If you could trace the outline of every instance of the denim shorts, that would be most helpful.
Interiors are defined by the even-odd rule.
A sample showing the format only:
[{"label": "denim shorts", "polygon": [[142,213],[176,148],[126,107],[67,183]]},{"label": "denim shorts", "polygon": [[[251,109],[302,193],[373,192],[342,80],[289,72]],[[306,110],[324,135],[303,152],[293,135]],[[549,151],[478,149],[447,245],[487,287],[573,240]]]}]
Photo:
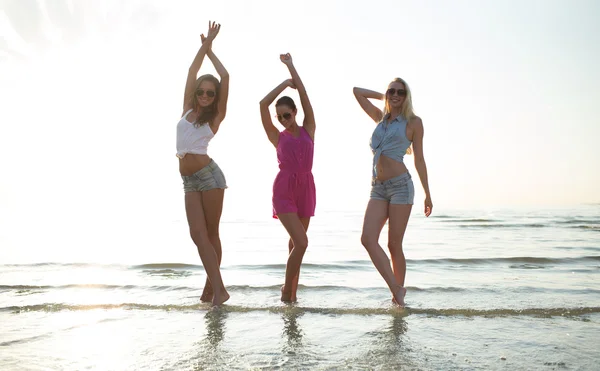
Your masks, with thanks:
[{"label": "denim shorts", "polygon": [[225,178],[223,173],[217,164],[212,159],[210,163],[192,175],[188,176],[181,175],[183,180],[184,192],[198,192],[207,191],[213,189],[226,189],[227,187]]},{"label": "denim shorts", "polygon": [[408,204],[412,205],[414,200],[414,187],[411,175],[407,172],[390,179],[383,181],[373,179],[370,197],[372,199],[387,201],[391,204]]}]

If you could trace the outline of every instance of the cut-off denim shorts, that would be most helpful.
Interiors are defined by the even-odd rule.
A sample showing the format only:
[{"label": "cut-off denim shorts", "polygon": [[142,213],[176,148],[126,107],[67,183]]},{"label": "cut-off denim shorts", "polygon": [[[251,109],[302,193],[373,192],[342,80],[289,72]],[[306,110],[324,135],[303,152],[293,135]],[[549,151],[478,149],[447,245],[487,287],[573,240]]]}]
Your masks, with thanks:
[{"label": "cut-off denim shorts", "polygon": [[226,189],[227,187],[225,178],[223,172],[215,162],[211,159],[210,163],[195,173],[189,176],[182,175],[184,192],[198,192],[207,191],[213,189]]},{"label": "cut-off denim shorts", "polygon": [[408,204],[412,205],[414,201],[414,187],[411,175],[407,172],[390,179],[383,181],[373,179],[370,197],[372,199],[387,201],[391,204]]}]

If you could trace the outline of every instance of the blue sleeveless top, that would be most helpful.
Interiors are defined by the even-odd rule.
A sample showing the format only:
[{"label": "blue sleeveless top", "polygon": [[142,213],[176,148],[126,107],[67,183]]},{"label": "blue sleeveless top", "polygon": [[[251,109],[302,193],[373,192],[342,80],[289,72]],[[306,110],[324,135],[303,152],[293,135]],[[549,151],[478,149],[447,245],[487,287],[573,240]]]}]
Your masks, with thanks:
[{"label": "blue sleeveless top", "polygon": [[370,145],[374,156],[373,161],[373,178],[376,178],[377,174],[376,167],[380,156],[383,155],[399,162],[403,162],[403,158],[411,143],[406,136],[407,120],[400,115],[390,122],[387,121],[389,114],[379,122],[374,131],[371,138]]}]

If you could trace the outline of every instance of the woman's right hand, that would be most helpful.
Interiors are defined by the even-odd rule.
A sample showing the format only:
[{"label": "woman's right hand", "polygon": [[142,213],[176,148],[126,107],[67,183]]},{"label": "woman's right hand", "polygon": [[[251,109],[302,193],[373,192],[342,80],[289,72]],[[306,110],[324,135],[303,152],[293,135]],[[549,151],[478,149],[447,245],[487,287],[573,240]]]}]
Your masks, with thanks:
[{"label": "woman's right hand", "polygon": [[296,86],[294,84],[292,79],[288,79],[284,81],[284,84],[288,87],[293,88],[291,89],[296,89]]}]

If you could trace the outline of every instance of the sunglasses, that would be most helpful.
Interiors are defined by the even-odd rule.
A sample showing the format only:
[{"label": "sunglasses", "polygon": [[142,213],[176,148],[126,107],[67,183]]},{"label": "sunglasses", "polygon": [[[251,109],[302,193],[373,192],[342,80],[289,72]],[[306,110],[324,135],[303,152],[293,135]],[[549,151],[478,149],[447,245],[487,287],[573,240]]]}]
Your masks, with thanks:
[{"label": "sunglasses", "polygon": [[402,89],[397,89],[391,88],[387,90],[386,94],[390,96],[392,96],[396,94],[403,97],[406,96],[407,92],[406,90]]},{"label": "sunglasses", "polygon": [[291,113],[287,112],[289,113],[285,113],[282,115],[276,115],[276,116],[279,121],[283,121],[281,120],[284,119],[288,120],[292,117]]},{"label": "sunglasses", "polygon": [[196,89],[196,94],[198,97],[202,96],[206,93],[207,96],[211,98],[215,97],[215,91],[210,90],[198,89],[197,91]]}]

